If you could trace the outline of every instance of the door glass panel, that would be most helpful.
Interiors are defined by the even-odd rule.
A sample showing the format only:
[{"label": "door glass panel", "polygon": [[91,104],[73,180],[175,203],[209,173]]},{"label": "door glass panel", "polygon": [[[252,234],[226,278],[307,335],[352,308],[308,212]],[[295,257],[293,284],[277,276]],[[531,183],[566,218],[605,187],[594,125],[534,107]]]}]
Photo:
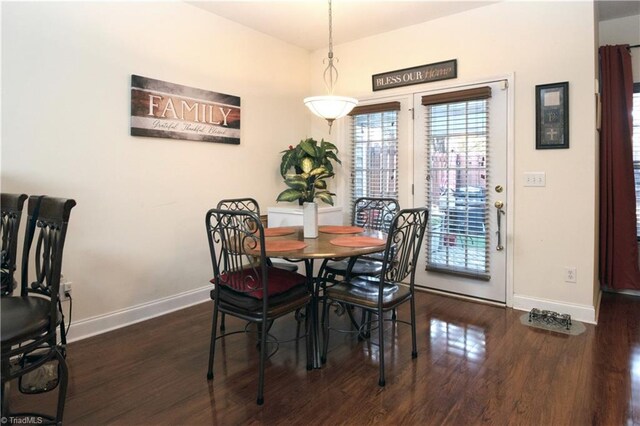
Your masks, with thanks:
[{"label": "door glass panel", "polygon": [[488,185],[488,99],[432,105],[426,106],[426,160],[426,197],[430,212],[430,223],[425,244],[427,269],[463,274],[485,279],[489,278],[490,259],[489,252],[489,208],[487,199]]},{"label": "door glass panel", "polygon": [[382,112],[363,114],[354,116],[352,122],[352,198],[351,206],[358,197],[385,197],[398,198],[398,111],[386,111]]}]

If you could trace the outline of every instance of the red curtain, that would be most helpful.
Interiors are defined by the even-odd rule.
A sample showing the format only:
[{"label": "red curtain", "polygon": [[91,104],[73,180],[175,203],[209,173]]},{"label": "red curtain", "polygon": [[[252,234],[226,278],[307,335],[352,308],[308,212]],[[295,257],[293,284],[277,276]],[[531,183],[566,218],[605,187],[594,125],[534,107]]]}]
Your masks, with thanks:
[{"label": "red curtain", "polygon": [[633,82],[630,53],[627,45],[600,47],[602,115],[600,138],[600,282],[602,287],[613,289],[631,289],[640,290],[640,269],[638,265],[638,246],[636,234],[636,213],[634,175],[632,153],[632,118]]}]

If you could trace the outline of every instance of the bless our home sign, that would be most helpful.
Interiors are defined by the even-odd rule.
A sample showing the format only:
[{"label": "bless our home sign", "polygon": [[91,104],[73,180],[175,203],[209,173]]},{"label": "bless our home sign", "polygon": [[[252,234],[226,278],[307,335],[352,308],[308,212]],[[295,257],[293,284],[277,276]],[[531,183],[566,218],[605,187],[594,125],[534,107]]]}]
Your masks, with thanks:
[{"label": "bless our home sign", "polygon": [[457,78],[457,59],[440,62],[378,74],[372,75],[372,89],[375,91],[394,88],[437,81]]},{"label": "bless our home sign", "polygon": [[240,144],[240,97],[223,94],[161,81],[132,74],[131,81],[131,135],[234,144]]}]

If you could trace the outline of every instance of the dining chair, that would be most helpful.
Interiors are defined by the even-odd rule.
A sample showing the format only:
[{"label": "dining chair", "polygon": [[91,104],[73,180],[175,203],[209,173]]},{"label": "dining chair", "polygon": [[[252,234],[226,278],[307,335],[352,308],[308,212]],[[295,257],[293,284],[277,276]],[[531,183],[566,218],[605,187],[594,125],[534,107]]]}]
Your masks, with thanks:
[{"label": "dining chair", "polygon": [[[65,239],[71,210],[76,204],[75,200],[38,196],[30,196],[28,204],[28,220],[22,255],[20,296],[1,298],[1,322],[2,418],[19,417],[38,417],[57,424],[62,424],[68,379],[68,371],[66,361],[66,338],[63,318],[58,296]],[[58,399],[55,417],[50,415],[35,413],[10,413],[6,399],[7,384],[16,378],[20,380],[20,390],[24,393],[38,393],[50,391],[58,387]],[[28,378],[28,374],[40,369],[44,372],[45,364],[57,363],[57,368],[50,368],[52,378],[37,389],[29,388],[23,382]],[[32,266],[36,268],[33,281],[29,283],[29,271]],[[60,325],[60,340],[55,332]],[[35,239],[35,251],[30,249]]]},{"label": "dining chair", "polygon": [[[411,324],[412,340],[412,359],[417,357],[414,290],[415,284],[415,271],[428,217],[428,208],[403,209],[396,214],[390,226],[382,262],[382,271],[376,281],[360,277],[352,277],[336,284],[326,289],[323,307],[325,341],[324,342],[322,359],[327,360],[327,354],[330,328],[328,311],[330,300],[347,305],[352,305],[377,315],[378,340],[379,348],[378,354],[379,364],[379,386],[385,386],[384,363],[384,313],[394,309],[406,302],[410,302],[410,322],[402,321],[392,317],[391,321]],[[403,282],[409,276],[409,283]]]},{"label": "dining chair", "polygon": [[17,251],[18,241],[18,234],[24,203],[27,198],[27,194],[16,194],[2,193],[0,196],[1,224],[0,233],[1,244],[0,261],[0,275],[1,279],[0,296],[6,296],[12,294],[17,285],[14,275],[16,268]]},{"label": "dining chair", "polygon": [[[218,202],[216,208],[219,209],[238,211],[248,211],[254,213],[260,218],[260,208],[258,202],[252,198],[248,197],[246,198],[223,199]],[[298,271],[298,266],[292,262],[282,261],[273,261],[270,259],[266,259],[270,266],[272,266],[294,272]],[[222,313],[220,324],[220,331],[225,332],[225,315]]]},{"label": "dining chair", "polygon": [[[354,203],[352,211],[352,225],[364,228],[366,230],[371,230],[387,232],[395,215],[400,209],[399,203],[395,198],[381,197],[359,197]],[[359,257],[355,259],[345,259],[334,261],[327,261],[323,266],[323,286],[329,285],[336,282],[338,276],[348,280],[351,277],[359,276],[376,277],[382,272],[382,253],[374,253],[369,255]],[[360,329],[360,324],[365,323],[367,319],[364,311],[359,325],[354,316],[350,306],[346,306],[346,310],[351,322],[356,329]],[[367,330],[358,337],[369,338],[369,331]]]},{"label": "dining chair", "polygon": [[[357,199],[354,203],[352,214],[352,225],[364,228],[366,230],[373,230],[386,232],[391,224],[395,215],[400,209],[398,201],[392,198],[362,197]],[[325,277],[330,281],[337,276],[341,276],[345,277],[352,276],[376,276],[381,273],[382,263],[382,256],[377,253],[360,257],[354,261],[347,259],[327,262],[324,268]]]},{"label": "dining chair", "polygon": [[[211,293],[211,297],[214,302],[209,360],[207,376],[208,380],[213,380],[213,367],[217,335],[217,322],[219,313],[230,315],[257,324],[259,339],[259,372],[257,404],[261,405],[265,402],[263,397],[265,360],[267,356],[266,339],[269,327],[274,320],[303,308],[307,310],[305,317],[309,318],[308,311],[311,294],[306,283],[306,277],[300,274],[271,266],[265,254],[265,244],[264,229],[257,214],[244,210],[210,209],[206,215],[206,227],[214,275],[212,282],[215,286]],[[307,368],[310,369],[311,362],[309,338],[309,321],[307,321],[306,343],[307,351]],[[247,250],[255,250],[250,255]]]}]

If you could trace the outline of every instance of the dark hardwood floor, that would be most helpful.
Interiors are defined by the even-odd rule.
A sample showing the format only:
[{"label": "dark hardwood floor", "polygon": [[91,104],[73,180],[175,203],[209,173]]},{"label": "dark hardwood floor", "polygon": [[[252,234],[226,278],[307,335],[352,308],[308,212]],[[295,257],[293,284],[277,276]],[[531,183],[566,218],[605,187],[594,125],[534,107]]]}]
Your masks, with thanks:
[{"label": "dark hardwood floor", "polygon": [[[287,424],[428,424],[611,425],[640,424],[640,297],[604,294],[598,325],[575,337],[523,326],[518,319],[524,312],[462,301],[426,293],[417,293],[418,359],[411,359],[410,327],[387,323],[386,388],[378,388],[378,345],[332,332],[327,364],[323,369],[306,372],[304,342],[281,344],[279,350],[266,364],[265,406],[256,406],[257,352],[253,335],[237,334],[219,341],[214,382],[207,382],[206,373],[211,316],[211,302],[68,345],[68,359],[71,377],[65,415],[66,425],[120,424],[124,425]],[[275,323],[272,333],[282,340],[296,336],[296,322],[290,316]],[[31,397],[31,404],[48,405],[55,395]],[[244,324],[227,316],[227,329],[242,329]],[[12,397],[12,404],[25,405],[27,396]],[[400,310],[399,317],[408,317],[408,305]]]}]

